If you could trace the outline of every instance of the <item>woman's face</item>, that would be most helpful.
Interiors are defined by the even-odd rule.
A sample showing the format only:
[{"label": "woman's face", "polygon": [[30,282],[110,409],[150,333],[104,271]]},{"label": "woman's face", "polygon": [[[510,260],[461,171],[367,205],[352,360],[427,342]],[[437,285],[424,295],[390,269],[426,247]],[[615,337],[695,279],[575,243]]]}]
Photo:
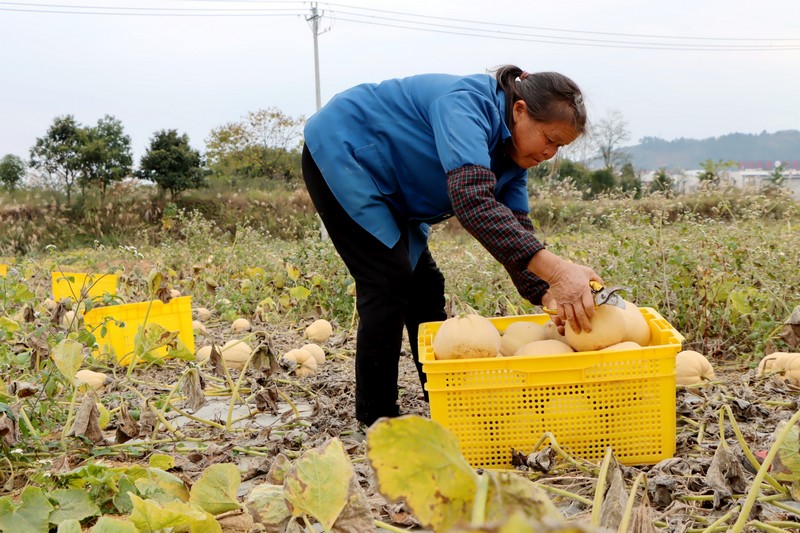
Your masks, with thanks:
[{"label": "woman's face", "polygon": [[531,117],[523,100],[517,100],[513,106],[513,116],[514,122],[511,129],[513,143],[510,154],[511,159],[519,166],[523,168],[531,168],[546,160],[550,159],[556,155],[558,148],[568,145],[580,135],[571,124],[559,121],[551,122],[543,122],[535,120]]}]

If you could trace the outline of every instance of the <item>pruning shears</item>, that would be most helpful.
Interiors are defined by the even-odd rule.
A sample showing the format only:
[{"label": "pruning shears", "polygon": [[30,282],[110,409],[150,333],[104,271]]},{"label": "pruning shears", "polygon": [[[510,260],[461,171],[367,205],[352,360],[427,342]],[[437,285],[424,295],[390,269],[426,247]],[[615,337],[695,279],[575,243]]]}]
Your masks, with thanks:
[{"label": "pruning shears", "polygon": [[[619,293],[619,291],[627,290],[625,287],[615,286],[608,288],[596,281],[592,280],[589,283],[593,298],[595,307],[602,305],[610,305],[625,309],[625,301]],[[544,312],[551,315],[557,315],[559,311],[543,307]]]}]

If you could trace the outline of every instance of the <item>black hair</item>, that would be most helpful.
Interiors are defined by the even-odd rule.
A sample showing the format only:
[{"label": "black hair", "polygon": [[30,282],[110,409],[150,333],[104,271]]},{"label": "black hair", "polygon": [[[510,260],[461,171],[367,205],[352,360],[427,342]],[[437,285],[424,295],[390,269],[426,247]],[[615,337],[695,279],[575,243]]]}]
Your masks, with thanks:
[{"label": "black hair", "polygon": [[505,65],[498,68],[495,75],[498,84],[505,94],[506,100],[506,123],[510,128],[513,123],[513,104],[518,100],[523,100],[532,118],[542,122],[565,122],[571,125],[579,135],[585,133],[587,126],[587,114],[582,93],[576,83],[564,75],[554,72],[544,72],[528,73],[513,65]]}]

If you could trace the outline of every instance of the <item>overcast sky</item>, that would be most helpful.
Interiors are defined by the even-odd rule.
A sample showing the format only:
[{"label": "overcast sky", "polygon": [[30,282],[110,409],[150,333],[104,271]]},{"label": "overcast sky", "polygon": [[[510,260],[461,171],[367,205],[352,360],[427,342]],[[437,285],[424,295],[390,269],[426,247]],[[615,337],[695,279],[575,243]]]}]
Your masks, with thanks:
[{"label": "overcast sky", "polygon": [[[644,136],[706,138],[735,132],[756,133],[800,128],[800,0],[675,0],[655,2],[636,0],[423,0],[343,0],[344,4],[319,2],[322,31],[319,40],[322,103],[350,85],[428,72],[477,73],[510,62],[530,71],[557,70],[576,80],[586,95],[591,121],[618,109],[627,122],[633,145]],[[118,0],[19,0],[0,4],[0,157],[10,152],[28,160],[30,148],[57,116],[72,114],[80,124],[93,125],[106,114],[120,119],[131,138],[137,162],[155,131],[172,128],[189,135],[192,145],[203,151],[209,131],[255,110],[275,107],[292,116],[309,116],[316,110],[312,32],[305,17],[310,15],[311,3],[298,1]]]}]

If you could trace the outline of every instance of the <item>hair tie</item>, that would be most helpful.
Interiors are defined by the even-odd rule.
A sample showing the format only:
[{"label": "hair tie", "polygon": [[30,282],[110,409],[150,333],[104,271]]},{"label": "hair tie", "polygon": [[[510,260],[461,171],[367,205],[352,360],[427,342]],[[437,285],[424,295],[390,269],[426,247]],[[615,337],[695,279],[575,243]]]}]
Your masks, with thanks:
[{"label": "hair tie", "polygon": [[529,73],[525,71],[522,71],[519,76],[514,79],[516,80],[514,81],[519,82],[526,79],[529,75]]},{"label": "hair tie", "polygon": [[584,98],[582,94],[579,93],[574,96],[574,103],[576,107],[580,106],[584,103]]}]

